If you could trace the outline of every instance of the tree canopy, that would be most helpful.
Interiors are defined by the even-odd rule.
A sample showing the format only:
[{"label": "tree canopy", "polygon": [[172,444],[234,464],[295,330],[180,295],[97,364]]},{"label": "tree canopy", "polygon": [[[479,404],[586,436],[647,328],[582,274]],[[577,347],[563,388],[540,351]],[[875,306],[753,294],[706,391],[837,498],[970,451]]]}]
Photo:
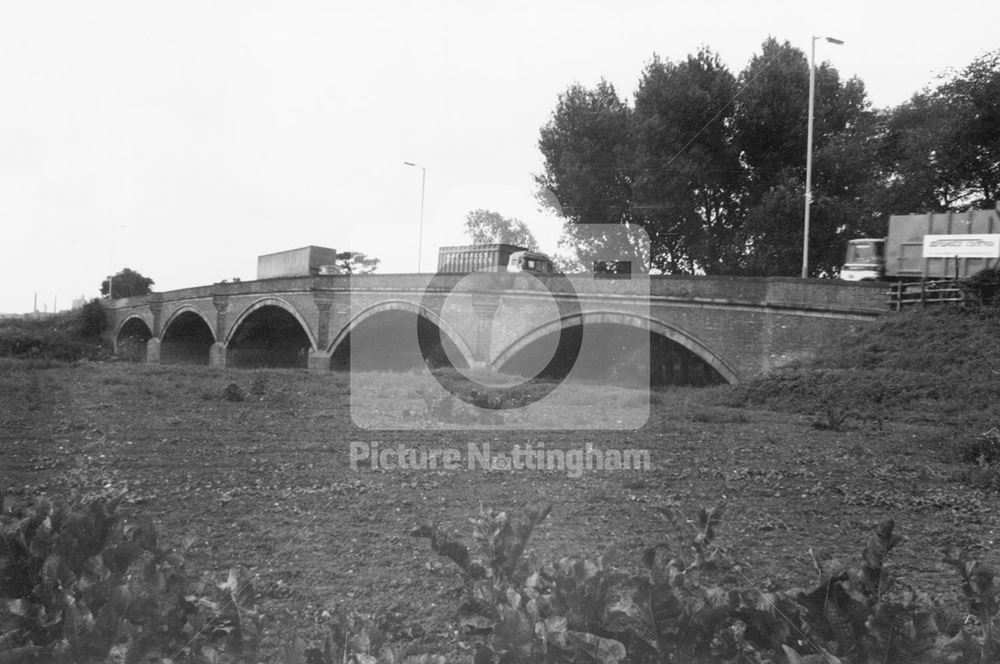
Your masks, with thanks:
[{"label": "tree canopy", "polygon": [[466,214],[465,229],[473,244],[479,245],[484,244],[503,243],[516,245],[531,250],[537,250],[538,246],[536,239],[525,223],[515,218],[507,218],[495,212],[482,209],[477,209]]},{"label": "tree canopy", "polygon": [[337,266],[347,274],[366,274],[374,272],[378,267],[381,261],[377,258],[371,257],[364,253],[359,251],[353,251],[351,252],[342,252],[337,254]]},{"label": "tree canopy", "polygon": [[101,284],[101,295],[109,295],[109,287],[112,291],[110,297],[113,299],[136,296],[146,295],[150,293],[155,280],[144,276],[138,272],[126,267],[108,279],[103,280]]},{"label": "tree canopy", "polygon": [[[731,72],[708,47],[675,63],[653,56],[642,72],[630,104],[605,80],[590,88],[573,84],[559,97],[549,120],[541,129],[538,143],[545,169],[536,178],[541,203],[564,215],[569,225],[608,223],[642,226],[651,240],[650,267],[664,272],[761,275],[795,275],[800,270],[804,208],[809,79],[808,56],[790,43],[768,38],[740,73]],[[861,79],[844,79],[829,62],[816,64],[810,251],[812,276],[836,275],[848,238],[885,235],[888,214],[993,206],[1000,195],[1000,53],[983,56],[895,109],[873,110]]]}]

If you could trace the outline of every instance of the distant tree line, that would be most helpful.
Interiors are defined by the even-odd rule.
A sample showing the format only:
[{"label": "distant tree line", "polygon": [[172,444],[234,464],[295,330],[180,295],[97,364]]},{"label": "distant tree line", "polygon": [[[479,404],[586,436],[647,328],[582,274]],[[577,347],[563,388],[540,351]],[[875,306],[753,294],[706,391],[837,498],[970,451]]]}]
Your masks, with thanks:
[{"label": "distant tree line", "polygon": [[[541,129],[539,144],[544,160],[539,199],[565,216],[569,226],[592,223],[637,225],[645,230],[651,241],[650,266],[665,272],[758,275],[795,275],[801,266],[809,70],[806,54],[788,43],[769,38],[740,73],[732,73],[708,47],[676,63],[654,56],[643,71],[630,104],[605,80],[591,88],[573,84],[560,96],[549,121]],[[811,275],[835,275],[848,238],[885,235],[888,214],[992,207],[1000,196],[1000,49],[941,79],[894,109],[873,109],[860,78],[844,80],[829,62],[817,65],[814,135],[810,249]]]}]

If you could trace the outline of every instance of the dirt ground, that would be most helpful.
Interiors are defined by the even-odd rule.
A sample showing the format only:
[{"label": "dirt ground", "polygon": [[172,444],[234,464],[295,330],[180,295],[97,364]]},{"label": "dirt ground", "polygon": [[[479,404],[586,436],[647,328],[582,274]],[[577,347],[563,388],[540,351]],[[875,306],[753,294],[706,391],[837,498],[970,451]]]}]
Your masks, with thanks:
[{"label": "dirt ground", "polygon": [[[643,547],[677,535],[658,507],[691,517],[700,506],[728,503],[720,539],[755,587],[784,589],[816,581],[814,556],[856,561],[870,528],[891,516],[906,541],[892,556],[896,571],[912,584],[958,607],[959,581],[940,564],[942,548],[956,544],[996,563],[1000,497],[964,485],[964,469],[947,453],[954,434],[948,428],[889,421],[876,425],[848,420],[840,431],[816,429],[813,417],[718,406],[726,388],[655,391],[649,423],[639,431],[365,431],[352,425],[347,377],[277,370],[263,372],[109,363],[87,363],[40,368],[9,361],[0,373],[0,489],[19,496],[126,491],[125,514],[152,516],[167,543],[192,536],[191,569],[223,571],[239,563],[257,574],[261,608],[267,617],[266,653],[293,634],[320,635],[325,612],[339,606],[392,621],[395,636],[413,649],[457,653],[469,647],[453,620],[461,583],[457,570],[429,550],[428,541],[407,536],[416,521],[428,518],[458,530],[471,543],[467,520],[481,505],[516,511],[536,502],[554,502],[553,512],[532,537],[530,555],[541,562],[569,555],[595,556],[610,551],[618,567],[637,568]],[[378,470],[349,467],[350,443],[431,448],[489,443],[494,453],[529,444],[548,448],[647,449],[652,463],[651,469],[590,471],[577,478],[559,470]],[[233,381],[246,393],[243,401],[226,401],[223,390]]]}]

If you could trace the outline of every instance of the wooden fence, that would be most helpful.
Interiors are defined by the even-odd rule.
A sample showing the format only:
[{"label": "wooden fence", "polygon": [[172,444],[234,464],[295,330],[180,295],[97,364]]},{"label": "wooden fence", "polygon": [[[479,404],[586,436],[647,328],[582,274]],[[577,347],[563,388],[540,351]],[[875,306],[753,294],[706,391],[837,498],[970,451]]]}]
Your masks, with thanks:
[{"label": "wooden fence", "polygon": [[916,304],[923,306],[950,302],[963,303],[968,302],[975,297],[964,290],[958,281],[952,280],[942,281],[895,282],[888,292],[889,303],[890,309],[898,311],[907,305]]}]

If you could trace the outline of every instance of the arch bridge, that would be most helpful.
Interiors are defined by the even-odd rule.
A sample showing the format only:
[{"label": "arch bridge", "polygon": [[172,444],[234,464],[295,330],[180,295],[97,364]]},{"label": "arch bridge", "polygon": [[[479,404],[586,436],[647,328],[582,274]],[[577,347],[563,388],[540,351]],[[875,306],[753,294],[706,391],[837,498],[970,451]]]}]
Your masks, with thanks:
[{"label": "arch bridge", "polygon": [[647,280],[592,279],[577,289],[577,305],[570,314],[556,306],[542,275],[506,274],[503,289],[469,300],[468,315],[453,315],[460,274],[436,278],[434,290],[428,290],[428,275],[381,275],[292,277],[189,288],[106,302],[112,321],[109,333],[118,356],[147,362],[208,364],[213,366],[298,367],[321,371],[348,367],[348,358],[361,347],[378,350],[367,359],[377,369],[380,362],[420,361],[417,339],[440,340],[439,351],[457,365],[498,368],[512,367],[552,345],[562,329],[586,329],[612,363],[627,364],[629,358],[621,352],[638,338],[651,340],[653,378],[667,382],[736,382],[812,355],[837,339],[871,323],[885,310],[884,287],[877,284],[771,277],[652,276]]}]

